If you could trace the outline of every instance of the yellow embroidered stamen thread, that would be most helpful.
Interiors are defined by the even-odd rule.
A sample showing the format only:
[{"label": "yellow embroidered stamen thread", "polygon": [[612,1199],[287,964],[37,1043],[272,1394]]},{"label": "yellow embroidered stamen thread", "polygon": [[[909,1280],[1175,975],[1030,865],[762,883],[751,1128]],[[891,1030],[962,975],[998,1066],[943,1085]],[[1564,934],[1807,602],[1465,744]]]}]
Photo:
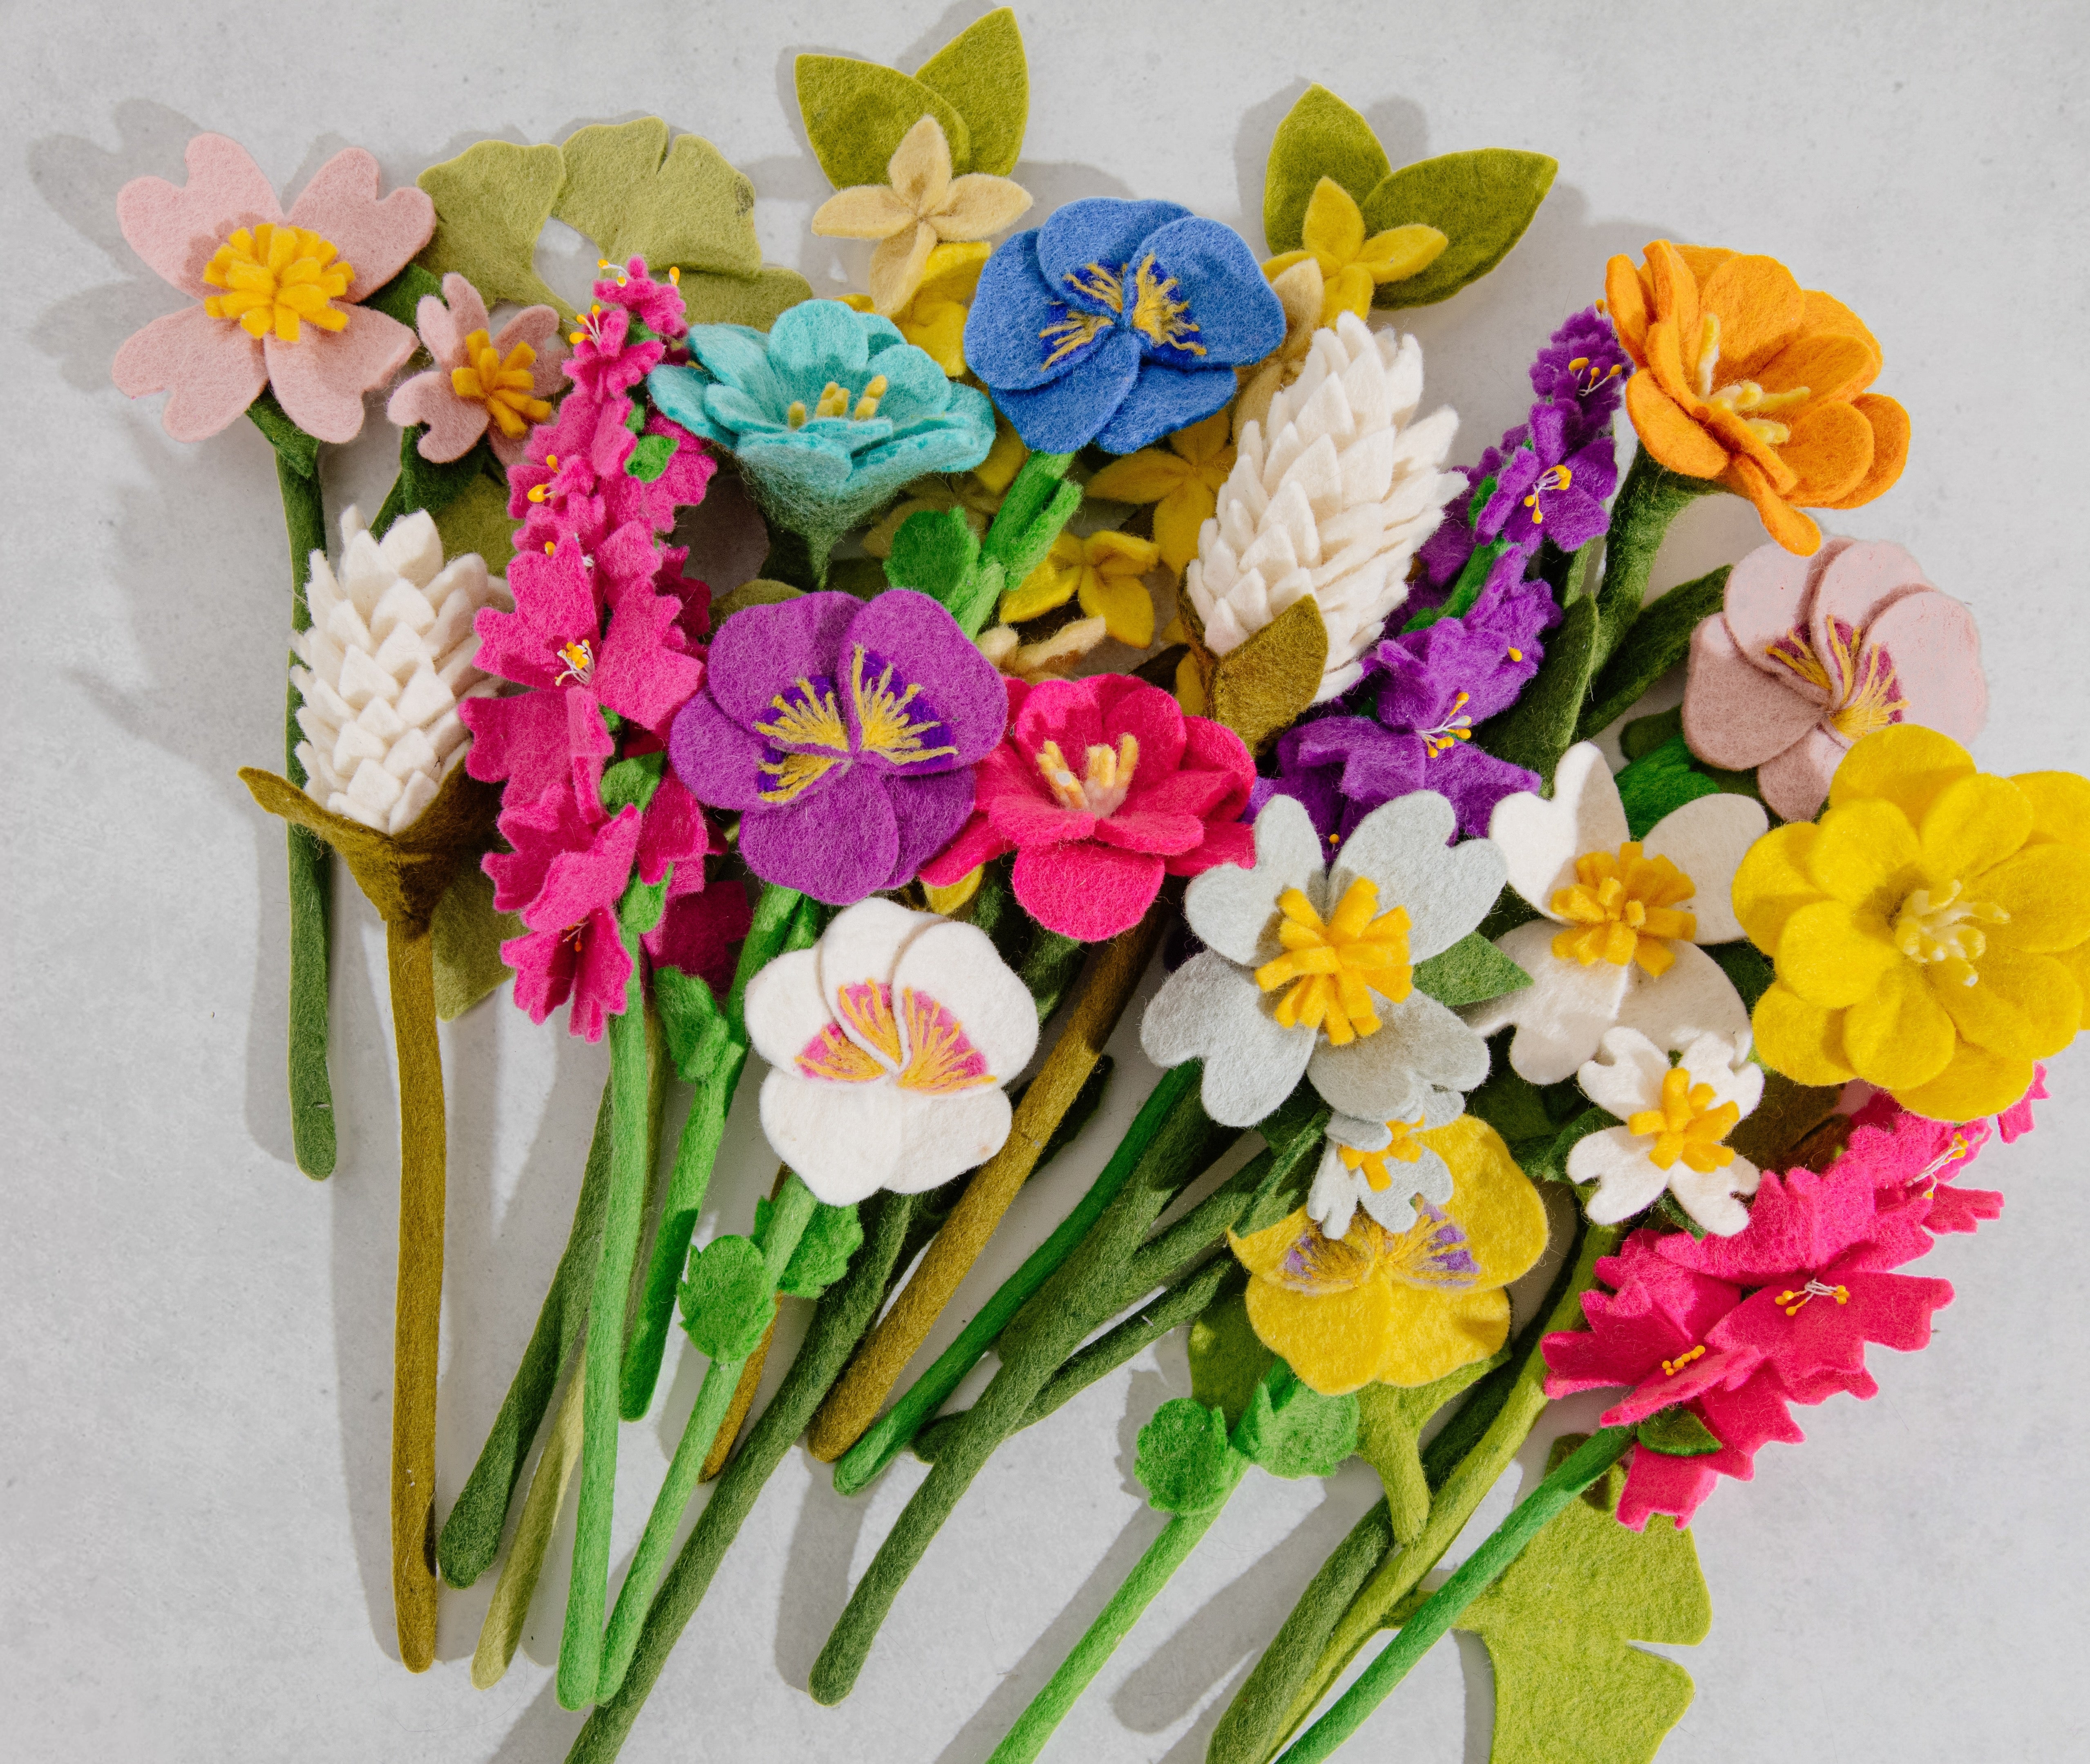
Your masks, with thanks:
[{"label": "yellow embroidered stamen thread", "polygon": [[1135,303],[1128,323],[1159,346],[1169,347],[1183,353],[1201,356],[1207,353],[1203,345],[1193,341],[1201,328],[1189,319],[1190,302],[1176,297],[1176,280],[1159,275],[1153,256],[1149,254],[1135,271]]},{"label": "yellow embroidered stamen thread", "polygon": [[1051,346],[1042,364],[1045,368],[1054,367],[1088,344],[1110,325],[1111,321],[1104,316],[1068,311],[1067,316],[1040,329],[1040,340]]},{"label": "yellow embroidered stamen thread", "polygon": [[1370,1000],[1374,992],[1394,1004],[1405,999],[1413,987],[1408,956],[1408,915],[1402,906],[1378,914],[1377,884],[1362,877],[1353,881],[1325,923],[1302,890],[1288,888],[1276,902],[1283,916],[1278,931],[1285,953],[1256,970],[1255,979],[1264,992],[1285,989],[1274,1013],[1280,1025],[1327,1030],[1331,1044],[1341,1047],[1383,1026]]},{"label": "yellow embroidered stamen thread", "polygon": [[776,742],[828,750],[814,753],[785,751],[758,763],[759,769],[778,780],[775,788],[759,793],[763,802],[789,802],[842,762],[850,752],[849,735],[832,685],[824,680],[819,685],[802,676],[796,683],[795,695],[777,695],[772,702],[778,715],[772,721],[755,724],[755,730]]},{"label": "yellow embroidered stamen thread", "polygon": [[1673,1376],[1694,1361],[1705,1354],[1708,1350],[1703,1345],[1696,1345],[1680,1354],[1674,1360],[1663,1359],[1660,1363],[1665,1376]]},{"label": "yellow embroidered stamen thread", "polygon": [[1136,738],[1129,733],[1121,735],[1116,748],[1103,744],[1090,745],[1085,754],[1084,776],[1076,777],[1056,740],[1044,742],[1036,756],[1036,763],[1047,787],[1061,807],[1101,817],[1114,812],[1125,800],[1137,764],[1138,745]]},{"label": "yellow embroidered stamen thread", "polygon": [[1810,1278],[1803,1287],[1787,1290],[1777,1296],[1774,1302],[1783,1308],[1787,1317],[1793,1316],[1813,1298],[1819,1297],[1833,1297],[1838,1306],[1847,1303],[1849,1297],[1847,1289],[1839,1284],[1833,1287],[1817,1279]]},{"label": "yellow embroidered stamen thread", "polygon": [[1426,757],[1434,758],[1451,751],[1460,742],[1473,739],[1472,718],[1464,713],[1464,708],[1470,701],[1470,695],[1462,691],[1456,693],[1448,716],[1434,728],[1416,731],[1425,740]]},{"label": "yellow embroidered stamen thread", "polygon": [[1393,1136],[1388,1146],[1377,1151],[1365,1151],[1345,1145],[1336,1147],[1340,1162],[1352,1172],[1361,1172],[1368,1185],[1375,1192],[1385,1190],[1393,1178],[1386,1167],[1388,1160],[1412,1164],[1420,1160],[1424,1148],[1413,1136],[1421,1128],[1421,1116],[1412,1121],[1393,1120],[1385,1123]]},{"label": "yellow embroidered stamen thread", "polygon": [[841,1017],[855,1030],[858,1039],[897,1068],[904,1056],[904,1049],[889,987],[878,981],[865,981],[840,986],[836,990],[836,1008]]},{"label": "yellow embroidered stamen thread", "polygon": [[562,684],[570,678],[582,685],[589,683],[596,661],[591,643],[585,639],[574,639],[557,647],[557,654],[567,665],[557,678],[554,684]]},{"label": "yellow embroidered stamen thread", "polygon": [[897,694],[892,688],[893,665],[888,662],[875,682],[865,680],[866,649],[859,643],[854,648],[851,677],[853,704],[863,752],[876,755],[897,765],[954,755],[959,751],[953,746],[925,746],[923,738],[944,729],[944,725],[936,718],[910,716],[907,708],[922,690],[912,683]]},{"label": "yellow embroidered stamen thread", "polygon": [[1731,1101],[1713,1107],[1715,1093],[1710,1084],[1693,1084],[1687,1069],[1674,1066],[1664,1075],[1660,1106],[1632,1114],[1625,1123],[1630,1134],[1654,1137],[1656,1142],[1646,1155],[1658,1169],[1668,1170],[1681,1160],[1689,1169],[1701,1174],[1731,1164],[1736,1154],[1721,1142],[1741,1118],[1739,1105]]},{"label": "yellow embroidered stamen thread", "polygon": [[1542,524],[1545,516],[1539,501],[1543,494],[1567,488],[1572,484],[1572,471],[1563,463],[1557,463],[1543,472],[1533,484],[1531,493],[1523,499],[1523,506],[1533,510],[1533,525]]},{"label": "yellow embroidered stamen thread", "polygon": [[1831,618],[1827,626],[1829,653],[1824,674],[1837,709],[1830,719],[1832,726],[1853,743],[1874,731],[1903,721],[1908,702],[1900,695],[1898,675],[1888,652],[1880,645],[1867,643],[1864,630],[1845,620]]},{"label": "yellow embroidered stamen thread", "polygon": [[957,1016],[930,994],[910,987],[902,989],[901,1009],[905,1022],[910,1057],[897,1081],[900,1088],[938,1095],[996,1083],[985,1057],[970,1040]]},{"label": "yellow embroidered stamen thread", "polygon": [[534,395],[531,368],[536,353],[529,344],[518,342],[504,359],[494,347],[486,329],[477,329],[466,337],[464,347],[468,365],[451,370],[452,390],[462,399],[483,403],[502,434],[511,438],[525,434],[531,424],[544,420],[552,413],[549,402]]},{"label": "yellow embroidered stamen thread", "polygon": [[1967,987],[1977,983],[1978,975],[1972,965],[1986,952],[1986,937],[1979,923],[2000,925],[2010,923],[2009,912],[1998,906],[1963,898],[1963,884],[1955,880],[1937,893],[1923,888],[1907,895],[1892,925],[1894,944],[1904,956],[1921,965],[1942,965],[1943,977]]},{"label": "yellow embroidered stamen thread", "polygon": [[1810,389],[1803,385],[1778,393],[1766,393],[1757,381],[1744,379],[1714,388],[1718,359],[1720,327],[1717,314],[1707,313],[1703,318],[1696,367],[1700,398],[1740,416],[1751,432],[1770,446],[1783,445],[1791,438],[1788,426],[1773,419],[1770,414],[1803,403],[1812,395]]},{"label": "yellow embroidered stamen thread", "polygon": [[1602,850],[1584,854],[1576,860],[1576,884],[1555,892],[1550,911],[1570,924],[1555,936],[1551,947],[1555,956],[1589,966],[1601,959],[1621,966],[1636,960],[1650,977],[1660,977],[1675,961],[1665,940],[1689,940],[1696,932],[1695,914],[1674,909],[1696,893],[1692,879],[1666,857],[1645,858],[1639,841],[1627,841],[1615,855]]},{"label": "yellow embroidered stamen thread", "polygon": [[210,317],[231,320],[256,340],[273,335],[285,344],[299,342],[303,322],[335,333],[345,329],[349,317],[330,303],[345,296],[355,278],[353,265],[339,259],[334,245],[309,229],[263,222],[234,230],[215,251],[202,273],[204,283],[227,292],[204,298],[204,310]]},{"label": "yellow embroidered stamen thread", "polygon": [[1937,1177],[1946,1166],[1967,1156],[1970,1147],[1963,1133],[1955,1132],[1946,1150],[1910,1179],[1904,1187],[1913,1188],[1919,1183],[1929,1183],[1921,1198],[1928,1199],[1934,1194],[1937,1184]]},{"label": "yellow embroidered stamen thread", "polygon": [[1081,271],[1069,273],[1064,278],[1069,286],[1086,299],[1107,308],[1113,315],[1123,313],[1123,295],[1121,272],[1113,272],[1098,263],[1091,262]]}]

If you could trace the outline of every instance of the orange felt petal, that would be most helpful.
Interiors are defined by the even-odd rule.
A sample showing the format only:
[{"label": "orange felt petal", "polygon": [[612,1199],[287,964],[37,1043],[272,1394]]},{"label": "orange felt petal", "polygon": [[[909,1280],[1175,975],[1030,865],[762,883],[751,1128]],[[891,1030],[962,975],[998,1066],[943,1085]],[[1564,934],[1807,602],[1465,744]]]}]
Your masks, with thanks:
[{"label": "orange felt petal", "polygon": [[1821,543],[1821,530],[1812,519],[1780,498],[1761,470],[1752,459],[1737,458],[1722,479],[1729,488],[1751,501],[1773,539],[1787,550],[1800,556],[1813,556]]},{"label": "orange felt petal", "polygon": [[1645,365],[1645,335],[1650,319],[1647,296],[1639,271],[1629,258],[1620,254],[1608,260],[1605,280],[1605,300],[1612,324],[1621,343],[1637,367]]},{"label": "orange felt petal", "polygon": [[1796,412],[1791,424],[1791,439],[1780,448],[1781,459],[1797,473],[1797,482],[1784,493],[1793,504],[1807,506],[1823,506],[1842,497],[1863,479],[1871,464],[1873,442],[1871,423],[1850,403],[1816,402]]},{"label": "orange felt petal", "polygon": [[1697,387],[1684,358],[1685,342],[1674,321],[1664,318],[1650,323],[1646,339],[1647,368],[1663,392],[1695,419],[1699,408]]},{"label": "orange felt petal", "polygon": [[1803,335],[1835,333],[1857,337],[1870,348],[1877,359],[1883,355],[1876,338],[1859,316],[1843,303],[1820,290],[1806,290],[1804,313],[1801,328]]},{"label": "orange felt petal", "polygon": [[1626,399],[1628,411],[1642,443],[1659,463],[1673,471],[1699,479],[1718,478],[1727,467],[1728,455],[1714,438],[1688,416],[1682,407],[1660,387],[1653,374],[1644,370],[1628,381]]},{"label": "orange felt petal", "polygon": [[1853,400],[1851,406],[1873,428],[1873,447],[1871,463],[1856,485],[1834,501],[1815,506],[1840,509],[1853,508],[1869,503],[1893,487],[1906,466],[1911,436],[1911,422],[1906,410],[1890,397],[1868,393]]},{"label": "orange felt petal", "polygon": [[1755,376],[1767,392],[1774,394],[1805,388],[1814,403],[1848,400],[1873,379],[1878,368],[1878,355],[1863,339],[1847,334],[1826,333],[1796,338],[1765,364]]},{"label": "orange felt petal", "polygon": [[1795,278],[1782,263],[1770,256],[1735,255],[1721,262],[1701,284],[1700,299],[1702,309],[1718,316],[1722,380],[1752,376],[1757,368],[1780,352],[1799,330],[1804,315],[1804,297]]},{"label": "orange felt petal", "polygon": [[1678,257],[1689,270],[1701,289],[1719,268],[1738,254],[1730,248],[1679,244],[1673,246]]},{"label": "orange felt petal", "polygon": [[1790,494],[1798,481],[1798,474],[1783,461],[1776,450],[1748,427],[1747,419],[1722,404],[1714,403],[1703,407],[1698,419],[1732,454],[1750,459],[1764,472],[1766,479],[1781,494]]},{"label": "orange felt petal", "polygon": [[1700,330],[1701,312],[1697,277],[1672,242],[1656,240],[1647,247],[1645,255],[1653,316],[1675,323],[1682,336],[1694,344]]}]

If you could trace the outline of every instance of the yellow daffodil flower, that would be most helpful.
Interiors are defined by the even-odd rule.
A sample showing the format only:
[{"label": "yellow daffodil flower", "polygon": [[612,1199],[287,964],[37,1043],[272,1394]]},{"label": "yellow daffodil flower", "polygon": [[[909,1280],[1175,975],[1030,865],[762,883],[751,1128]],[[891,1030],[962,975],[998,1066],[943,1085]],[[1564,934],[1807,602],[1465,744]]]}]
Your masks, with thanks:
[{"label": "yellow daffodil flower", "polygon": [[1111,637],[1142,649],[1152,643],[1155,627],[1154,604],[1142,578],[1160,562],[1159,548],[1151,541],[1116,531],[1103,531],[1081,538],[1063,532],[1054,541],[1047,554],[1017,587],[1003,594],[1000,613],[1004,623],[1019,623],[1057,608],[1077,595],[1084,613],[1104,619]]},{"label": "yellow daffodil flower", "polygon": [[1331,327],[1340,312],[1349,311],[1360,318],[1366,317],[1376,287],[1413,277],[1429,266],[1448,247],[1448,237],[1435,228],[1417,223],[1397,227],[1367,237],[1359,203],[1334,179],[1323,176],[1314,188],[1304,218],[1301,250],[1282,254],[1263,265],[1266,275],[1272,281],[1292,266],[1310,257],[1318,262],[1324,278],[1323,304],[1318,324]]},{"label": "yellow daffodil flower", "polygon": [[1229,439],[1230,415],[1223,411],[1168,437],[1168,449],[1148,448],[1116,460],[1096,474],[1086,488],[1092,497],[1129,503],[1155,505],[1153,527],[1161,559],[1177,577],[1197,553],[1200,528],[1215,512],[1216,494],[1232,470],[1236,451]]}]

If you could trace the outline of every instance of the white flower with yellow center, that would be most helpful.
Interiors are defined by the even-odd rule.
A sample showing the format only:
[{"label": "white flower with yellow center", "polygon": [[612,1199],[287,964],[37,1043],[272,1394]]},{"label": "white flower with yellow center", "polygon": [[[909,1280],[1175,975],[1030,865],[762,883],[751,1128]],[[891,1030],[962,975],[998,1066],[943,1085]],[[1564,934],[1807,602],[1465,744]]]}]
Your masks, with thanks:
[{"label": "white flower with yellow center", "polygon": [[1464,1112],[1464,1099],[1457,1092],[1432,1086],[1415,1115],[1378,1123],[1338,1115],[1329,1122],[1327,1145],[1305,1204],[1308,1215],[1329,1239],[1344,1238],[1359,1209],[1388,1232],[1399,1235],[1414,1227],[1417,1200],[1440,1207],[1451,1198],[1453,1174],[1442,1155],[1421,1136],[1457,1120]]},{"label": "white flower with yellow center", "polygon": [[746,992],[746,1021],[753,1048],[771,1066],[759,1095],[762,1125],[771,1146],[822,1201],[837,1207],[858,1202],[880,1188],[910,1194],[935,1187],[991,1158],[1008,1136],[1013,1111],[1003,1086],[1020,1072],[1036,1048],[1038,1016],[1031,995],[979,929],[871,897],[837,914],[814,948],[781,956],[758,972]]},{"label": "white flower with yellow center", "polygon": [[433,801],[441,781],[462,759],[471,738],[455,708],[462,698],[492,694],[497,684],[473,665],[479,646],[473,621],[483,606],[513,607],[505,580],[490,577],[480,557],[468,553],[445,564],[434,521],[424,510],[402,517],[377,541],[352,506],[341,517],[344,549],[338,574],[320,551],[312,553],[307,595],[312,624],[291,639],[299,661],[290,678],[304,700],[296,716],[305,738],[295,749],[311,797],[326,808],[389,835],[398,835]]}]

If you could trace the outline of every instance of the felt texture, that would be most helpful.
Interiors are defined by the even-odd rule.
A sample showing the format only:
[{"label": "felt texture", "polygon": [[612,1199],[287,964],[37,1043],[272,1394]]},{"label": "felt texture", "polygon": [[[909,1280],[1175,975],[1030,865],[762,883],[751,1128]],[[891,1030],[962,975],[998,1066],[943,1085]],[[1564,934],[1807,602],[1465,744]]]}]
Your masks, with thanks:
[{"label": "felt texture", "polygon": [[510,1547],[484,1620],[471,1664],[471,1680],[475,1689],[488,1690],[503,1677],[518,1646],[553,1532],[581,1448],[583,1379],[570,1379],[527,1493]]},{"label": "felt texture", "polygon": [[1596,1192],[1584,1202],[1589,1217],[1601,1224],[1617,1224],[1641,1213],[1668,1191],[1701,1227],[1716,1234],[1731,1235],[1747,1227],[1751,1215],[1738,1197],[1754,1194],[1761,1175],[1757,1165],[1723,1143],[1736,1124],[1752,1112],[1763,1092],[1765,1071],[1747,1060],[1745,1048],[1716,1035],[1695,1039],[1673,1068],[1667,1052],[1633,1030],[1614,1027],[1602,1036],[1600,1058],[1585,1063],[1577,1077],[1583,1090],[1598,1106],[1626,1124],[1581,1137],[1568,1155],[1567,1174],[1576,1184],[1597,1183]]},{"label": "felt texture", "polygon": [[1236,1284],[1198,1315],[1189,1329],[1186,1345],[1195,1404],[1219,1413],[1229,1431],[1246,1412],[1255,1389],[1276,1357],[1256,1335],[1247,1315],[1242,1289]]},{"label": "felt texture", "polygon": [[1003,6],[983,15],[918,67],[914,78],[948,101],[965,119],[970,133],[970,169],[975,172],[1005,176],[1013,170],[1019,157],[1027,120],[1028,101],[1027,61],[1015,11]]},{"label": "felt texture", "polygon": [[1378,306],[1400,308],[1440,302],[1493,269],[1519,241],[1550,190],[1558,163],[1546,155],[1501,148],[1488,148],[1441,156],[1393,171],[1361,200],[1364,224],[1374,234],[1413,226],[1430,226],[1447,236],[1451,243],[1433,262],[1413,277],[1383,284],[1374,297]]},{"label": "felt texture", "polygon": [[1449,242],[1444,234],[1428,225],[1409,224],[1368,234],[1359,203],[1336,179],[1323,176],[1314,187],[1301,227],[1301,252],[1281,255],[1264,265],[1273,282],[1297,261],[1310,256],[1322,273],[1323,300],[1319,318],[1322,326],[1333,326],[1340,312],[1348,312],[1361,319],[1367,314],[1379,286],[1417,276],[1444,252]]},{"label": "felt texture", "polygon": [[755,1352],[744,1362],[714,1440],[699,1471],[699,1482],[714,1482],[721,1473],[733,1452],[759,1390],[776,1328],[774,1314]]},{"label": "felt texture", "polygon": [[688,1276],[677,1293],[685,1329],[695,1345],[712,1360],[742,1361],[750,1354],[767,1330],[773,1312],[776,1293],[764,1271],[764,1256],[748,1237],[728,1234],[691,1253]]},{"label": "felt texture", "polygon": [[1604,574],[1597,596],[1598,618],[1593,671],[1604,668],[1631,627],[1644,615],[1646,585],[1662,540],[1675,516],[1701,496],[1716,492],[1718,484],[1671,468],[1645,445],[1636,454],[1613,506],[1604,549]]},{"label": "felt texture", "polygon": [[1144,450],[1109,463],[1090,479],[1086,490],[1092,499],[1154,506],[1153,536],[1163,561],[1178,578],[1196,552],[1202,523],[1215,512],[1217,494],[1236,460],[1228,415],[1223,411],[1168,437],[1168,447]]},{"label": "felt texture", "polygon": [[1330,639],[1318,604],[1309,596],[1301,599],[1223,656],[1213,657],[1194,637],[1186,665],[1198,669],[1195,695],[1182,694],[1186,710],[1203,711],[1241,737],[1252,752],[1260,752],[1314,702],[1325,683]]},{"label": "felt texture", "polygon": [[1560,624],[1550,635],[1542,665],[1514,705],[1478,728],[1474,743],[1503,761],[1546,778],[1574,741],[1585,697],[1597,667],[1598,609],[1585,597],[1568,605]]},{"label": "felt texture", "polygon": [[563,153],[557,144],[488,140],[475,144],[455,157],[420,172],[416,183],[432,200],[438,218],[420,260],[432,272],[461,273],[488,303],[550,304],[565,318],[572,312],[536,273],[533,260],[536,242],[553,209],[565,173]]},{"label": "felt texture", "polygon": [[885,66],[845,57],[802,54],[793,63],[796,92],[809,143],[828,180],[840,190],[882,183],[888,164],[908,131],[924,116],[934,117],[945,135],[953,165],[968,170],[973,165],[970,128],[954,104],[922,82]]},{"label": "felt texture", "polygon": [[1723,566],[1692,582],[1673,588],[1645,607],[1626,629],[1593,681],[1576,729],[1576,739],[1586,738],[1606,728],[1632,707],[1659,677],[1684,660],[1692,646],[1692,635],[1702,622],[1716,616],[1725,596],[1731,568]]},{"label": "felt texture", "polygon": [[505,493],[491,478],[482,474],[471,478],[453,498],[433,514],[446,553],[454,557],[469,553],[479,554],[491,573],[505,573],[514,554],[518,523],[508,514]]},{"label": "felt texture", "polygon": [[1720,783],[1694,764],[1680,733],[1661,746],[1636,759],[1617,776],[1616,781],[1630,836],[1641,839],[1663,818],[1687,802],[1718,793]]},{"label": "felt texture", "polygon": [[1471,932],[1458,942],[1414,966],[1413,978],[1415,987],[1451,1008],[1457,1008],[1490,1000],[1529,986],[1531,977],[1483,936]]},{"label": "felt texture", "polygon": [[656,116],[621,124],[591,126],[578,130],[561,144],[565,175],[552,214],[596,242],[604,256],[617,263],[639,256],[663,272],[670,264],[711,273],[750,278],[762,268],[751,219],[754,187],[710,143],[692,134],[670,137],[669,125]]},{"label": "felt texture", "polygon": [[1425,1384],[1405,1388],[1377,1383],[1365,1386],[1356,1394],[1358,1407],[1357,1453],[1373,1466],[1384,1491],[1387,1520],[1393,1541],[1407,1545],[1419,1538],[1428,1517],[1432,1487],[1424,1467],[1420,1440],[1421,1430],[1446,1404],[1506,1361],[1507,1353],[1500,1350]]},{"label": "felt texture", "polygon": [[1314,190],[1322,178],[1331,179],[1360,204],[1393,170],[1385,152],[1365,119],[1334,93],[1317,84],[1309,86],[1279,123],[1271,143],[1264,174],[1262,218],[1267,247],[1279,256],[1301,249],[1305,214]]},{"label": "felt texture", "polygon": [[815,1418],[808,1443],[815,1456],[831,1463],[858,1441],[959,1286],[1037,1162],[1052,1132],[1090,1077],[1159,940],[1159,920],[1125,931],[1096,953],[1062,1032],[1013,1116],[1003,1147],[972,1177],[961,1198],[901,1293],[872,1332]]},{"label": "felt texture", "polygon": [[1103,618],[1111,635],[1130,647],[1142,650],[1152,644],[1155,626],[1153,603],[1143,579],[1159,564],[1159,549],[1152,541],[1121,532],[1106,531],[1081,537],[1064,532],[1055,540],[1047,557],[1022,583],[1003,595],[1000,613],[1004,622],[1024,622],[1057,609],[1077,595],[1083,613]]},{"label": "felt texture", "polygon": [[415,445],[418,455],[436,463],[462,459],[484,436],[505,465],[521,457],[527,426],[550,417],[549,396],[559,388],[558,365],[566,351],[557,335],[561,317],[550,305],[528,306],[492,333],[484,302],[467,278],[454,273],[443,278],[441,297],[424,296],[415,312],[416,329],[433,365],[396,387],[387,404],[387,419],[399,426],[424,425]]}]

